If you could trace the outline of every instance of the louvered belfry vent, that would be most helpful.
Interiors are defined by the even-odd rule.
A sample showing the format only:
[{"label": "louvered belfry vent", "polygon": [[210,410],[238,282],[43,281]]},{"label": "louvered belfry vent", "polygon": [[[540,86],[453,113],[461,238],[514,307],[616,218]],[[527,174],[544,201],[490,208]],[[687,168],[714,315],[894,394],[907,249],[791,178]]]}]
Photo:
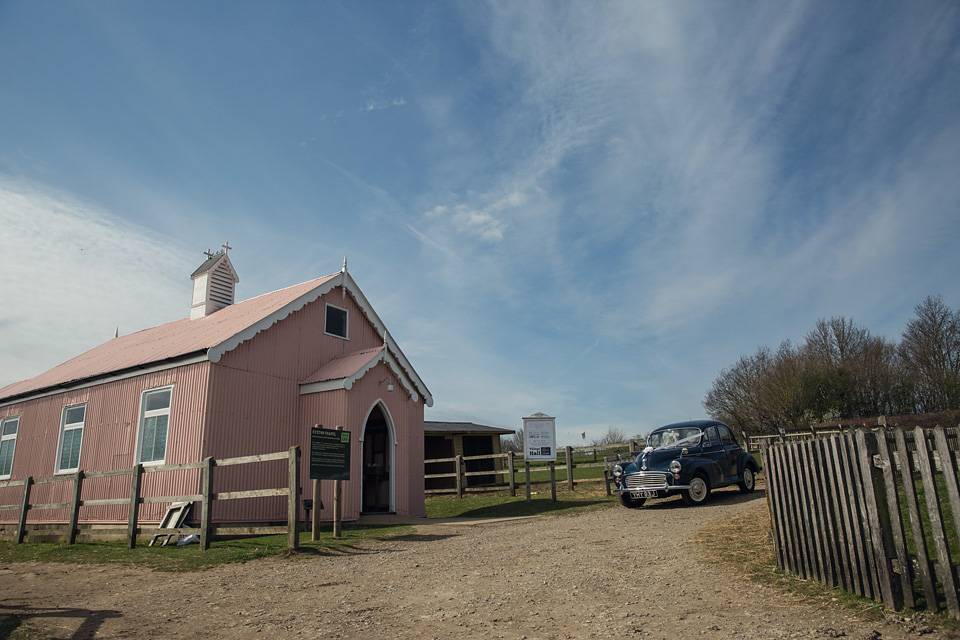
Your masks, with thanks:
[{"label": "louvered belfry vent", "polygon": [[210,299],[220,308],[234,303],[235,283],[231,271],[221,263],[211,274],[210,279]]},{"label": "louvered belfry vent", "polygon": [[207,259],[191,276],[193,283],[193,296],[191,308],[191,320],[204,317],[235,302],[235,285],[239,280],[227,254],[230,245],[225,243],[223,251],[213,254],[206,252]]}]

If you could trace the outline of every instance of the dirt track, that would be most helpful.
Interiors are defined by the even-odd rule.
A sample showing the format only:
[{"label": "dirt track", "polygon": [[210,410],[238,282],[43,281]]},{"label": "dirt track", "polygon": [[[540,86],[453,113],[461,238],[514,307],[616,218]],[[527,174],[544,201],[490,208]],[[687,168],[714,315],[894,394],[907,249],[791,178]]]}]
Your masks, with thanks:
[{"label": "dirt track", "polygon": [[[19,564],[0,567],[0,612],[22,611],[55,638],[511,638],[752,638],[919,638],[919,633],[902,624],[865,622],[830,604],[799,602],[771,587],[757,586],[729,567],[712,563],[693,540],[707,523],[749,513],[764,505],[762,491],[743,497],[736,490],[718,492],[707,506],[687,509],[675,498],[635,510],[617,508],[576,514],[467,525],[435,524],[419,527],[415,535],[324,556],[268,559],[196,573],[175,575],[128,568],[47,564]],[[927,631],[925,638],[944,637]]]}]

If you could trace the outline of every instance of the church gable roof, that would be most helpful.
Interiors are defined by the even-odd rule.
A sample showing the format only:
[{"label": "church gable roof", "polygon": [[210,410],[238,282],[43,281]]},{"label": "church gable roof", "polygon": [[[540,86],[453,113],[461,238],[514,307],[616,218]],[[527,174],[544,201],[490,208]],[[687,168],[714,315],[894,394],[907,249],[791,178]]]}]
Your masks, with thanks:
[{"label": "church gable roof", "polygon": [[207,360],[216,363],[227,352],[338,286],[343,286],[353,297],[384,339],[385,344],[397,366],[405,370],[411,383],[424,398],[428,405],[432,405],[432,397],[349,274],[345,271],[261,295],[226,307],[208,316],[192,319],[186,318],[115,338],[30,379],[17,382],[0,389],[0,404],[6,404],[80,385],[89,384],[128,373],[140,373],[147,367],[177,366],[187,362]]}]

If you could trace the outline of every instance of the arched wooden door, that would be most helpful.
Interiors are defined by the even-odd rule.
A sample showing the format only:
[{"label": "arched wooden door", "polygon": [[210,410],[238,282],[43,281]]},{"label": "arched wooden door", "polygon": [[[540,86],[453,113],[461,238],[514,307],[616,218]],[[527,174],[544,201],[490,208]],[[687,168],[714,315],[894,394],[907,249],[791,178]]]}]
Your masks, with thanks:
[{"label": "arched wooden door", "polygon": [[365,513],[391,512],[391,496],[392,450],[390,432],[386,418],[378,405],[372,410],[365,426],[363,445],[363,501],[361,510]]}]

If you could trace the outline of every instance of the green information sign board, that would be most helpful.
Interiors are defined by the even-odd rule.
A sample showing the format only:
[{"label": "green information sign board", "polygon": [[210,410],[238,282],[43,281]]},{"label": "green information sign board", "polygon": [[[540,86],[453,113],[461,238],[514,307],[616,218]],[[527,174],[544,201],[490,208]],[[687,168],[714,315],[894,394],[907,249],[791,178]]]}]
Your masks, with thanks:
[{"label": "green information sign board", "polygon": [[345,430],[336,430],[313,427],[311,431],[310,464],[310,478],[318,480],[350,480],[350,432]]}]

